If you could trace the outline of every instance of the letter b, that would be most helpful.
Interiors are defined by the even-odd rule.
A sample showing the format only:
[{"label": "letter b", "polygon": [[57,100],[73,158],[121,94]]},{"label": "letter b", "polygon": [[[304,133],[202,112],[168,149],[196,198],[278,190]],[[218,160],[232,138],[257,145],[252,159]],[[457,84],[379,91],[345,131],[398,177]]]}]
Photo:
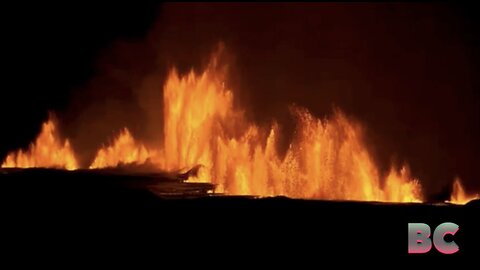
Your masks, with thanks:
[{"label": "letter b", "polygon": [[425,253],[429,252],[432,246],[432,242],[430,238],[431,231],[429,225],[422,223],[408,223],[408,253]]}]

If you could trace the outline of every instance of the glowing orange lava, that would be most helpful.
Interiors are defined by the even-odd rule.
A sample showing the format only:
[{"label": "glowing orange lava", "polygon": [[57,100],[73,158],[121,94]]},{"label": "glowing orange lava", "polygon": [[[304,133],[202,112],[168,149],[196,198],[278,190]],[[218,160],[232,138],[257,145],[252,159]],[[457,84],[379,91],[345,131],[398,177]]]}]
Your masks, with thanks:
[{"label": "glowing orange lava", "polygon": [[[401,202],[419,202],[423,200],[421,186],[410,174],[407,165],[399,168],[392,165],[388,173],[384,174],[379,170],[365,144],[362,126],[337,109],[329,118],[319,119],[303,107],[293,106],[289,109],[296,123],[293,137],[284,153],[280,154],[278,150],[281,137],[281,127],[275,122],[268,126],[261,126],[247,119],[243,109],[234,106],[234,93],[226,86],[227,76],[224,67],[219,64],[217,53],[202,73],[191,71],[183,76],[174,70],[170,72],[164,85],[164,110],[163,145],[157,149],[147,149],[143,143],[135,140],[126,127],[110,145],[99,149],[89,169],[119,166],[123,164],[143,164],[148,162],[163,170],[178,172],[200,167],[198,173],[192,174],[189,181],[211,182],[217,185],[217,193],[268,196],[283,195],[296,198],[314,198],[321,199]],[[73,151],[68,141],[60,143],[54,123],[49,121],[43,124],[41,133],[27,151],[20,150],[7,156],[1,167],[52,167],[72,170],[78,168]],[[458,179],[454,183],[451,202],[464,203],[474,198],[466,195]]]},{"label": "glowing orange lava", "polygon": [[74,153],[68,140],[62,143],[58,136],[55,124],[52,120],[49,120],[43,124],[41,131],[34,143],[32,143],[27,151],[19,150],[8,154],[1,167],[6,168],[18,167],[21,168],[40,167],[53,168],[61,168],[69,170],[74,170],[78,168]]},{"label": "glowing orange lava", "polygon": [[480,197],[478,194],[474,195],[470,194],[466,194],[465,190],[464,189],[459,178],[456,178],[453,184],[453,188],[451,196],[449,202],[456,204],[465,204],[470,201],[475,199],[479,199]]},{"label": "glowing orange lava", "polygon": [[141,164],[146,162],[148,158],[150,158],[152,154],[150,150],[149,152],[144,145],[135,141],[128,129],[124,127],[118,136],[110,146],[106,146],[99,149],[94,160],[89,168],[92,169],[108,167],[115,167],[122,164],[127,164],[136,163]]},{"label": "glowing orange lava", "polygon": [[217,183],[220,190],[229,194],[280,195],[301,198],[311,198],[380,201],[421,201],[421,192],[419,183],[409,175],[406,168],[397,171],[392,168],[386,179],[382,179],[378,170],[364,144],[362,138],[363,134],[360,125],[347,118],[342,112],[337,111],[332,118],[323,120],[316,118],[303,108],[293,108],[293,115],[297,120],[296,134],[286,154],[282,157],[277,153],[278,137],[278,128],[276,124],[269,128],[262,128],[246,119],[242,111],[233,107],[233,92],[225,87],[225,74],[217,65],[217,60],[214,56],[211,63],[203,73],[197,75],[192,71],[184,76],[179,76],[175,70],[171,72],[164,88],[164,145],[161,166],[169,170],[194,166],[198,164],[204,165],[203,173],[194,180]]}]

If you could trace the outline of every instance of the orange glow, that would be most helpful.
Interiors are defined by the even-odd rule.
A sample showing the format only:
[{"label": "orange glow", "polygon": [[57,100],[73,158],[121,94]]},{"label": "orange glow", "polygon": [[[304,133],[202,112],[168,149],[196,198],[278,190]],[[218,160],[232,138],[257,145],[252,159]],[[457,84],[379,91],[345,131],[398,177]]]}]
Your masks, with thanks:
[{"label": "orange glow", "polygon": [[34,143],[32,143],[27,151],[19,150],[8,154],[1,167],[6,168],[18,167],[21,168],[39,167],[54,168],[61,168],[69,170],[74,170],[78,168],[76,160],[72,149],[68,140],[62,143],[58,136],[55,124],[52,120],[49,120],[43,124],[41,131]]},{"label": "orange glow", "polygon": [[89,168],[92,169],[108,167],[115,167],[122,164],[126,164],[137,163],[141,164],[146,162],[149,157],[151,156],[151,152],[147,150],[145,146],[141,143],[137,143],[130,133],[127,128],[124,128],[117,137],[112,144],[113,145],[103,147],[98,151],[94,160]]},{"label": "orange glow", "polygon": [[184,76],[179,76],[175,70],[171,72],[164,88],[164,145],[161,166],[169,170],[192,167],[198,164],[204,165],[202,172],[195,180],[217,183],[219,191],[230,194],[281,195],[299,198],[308,198],[406,202],[421,201],[421,192],[419,183],[410,177],[406,168],[397,171],[392,169],[386,178],[382,179],[379,172],[363,142],[361,127],[338,110],[330,119],[319,120],[302,108],[293,108],[292,112],[297,121],[296,134],[285,155],[281,157],[277,152],[279,127],[275,124],[266,129],[248,121],[241,110],[234,108],[233,101],[233,92],[225,87],[225,74],[217,65],[217,59],[213,57],[211,63],[203,73],[197,75],[192,71]]},{"label": "orange glow", "polygon": [[451,196],[449,202],[456,204],[465,204],[472,200],[480,198],[478,194],[476,195],[466,194],[465,190],[464,189],[459,178],[456,178],[453,184],[453,187]]},{"label": "orange glow", "polygon": [[[169,73],[163,89],[164,126],[163,143],[158,149],[149,149],[141,142],[135,140],[127,128],[123,129],[110,145],[100,148],[89,168],[93,169],[118,166],[124,164],[139,164],[150,163],[162,170],[174,172],[185,172],[192,168],[199,168],[198,173],[192,174],[188,181],[210,182],[217,185],[216,193],[243,195],[275,196],[282,195],[294,198],[398,202],[419,202],[423,200],[421,187],[417,179],[411,176],[407,166],[397,167],[392,165],[387,173],[380,171],[365,143],[363,127],[337,108],[330,117],[321,119],[316,117],[306,109],[298,106],[291,106],[290,111],[296,125],[292,138],[284,152],[277,151],[283,137],[281,126],[274,121],[271,125],[261,126],[249,120],[244,110],[235,104],[233,91],[226,86],[227,79],[226,70],[218,63],[219,54],[215,54],[206,68],[200,74],[193,71],[183,75],[174,70]],[[59,139],[54,122],[50,120],[43,124],[41,132],[26,152],[22,150],[8,154],[1,168],[18,167],[49,167],[73,170],[78,168],[73,151],[68,140],[63,143]],[[455,179],[450,202],[462,204],[479,197],[466,195],[459,179]]]}]

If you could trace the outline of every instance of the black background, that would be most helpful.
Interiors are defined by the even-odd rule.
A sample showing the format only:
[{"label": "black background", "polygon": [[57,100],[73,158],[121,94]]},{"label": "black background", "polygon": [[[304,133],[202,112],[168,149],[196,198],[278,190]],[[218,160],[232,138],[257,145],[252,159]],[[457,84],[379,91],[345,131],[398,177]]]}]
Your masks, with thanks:
[{"label": "black background", "polygon": [[[25,263],[79,263],[105,261],[118,264],[130,259],[137,265],[147,261],[159,266],[169,264],[178,265],[191,264],[195,267],[216,265],[245,264],[247,268],[257,267],[258,263],[268,263],[268,266],[294,263],[295,267],[320,266],[330,263],[369,267],[380,265],[388,268],[395,264],[425,261],[431,266],[448,261],[454,262],[458,265],[469,264],[469,260],[478,257],[479,231],[479,199],[462,206],[426,204],[399,204],[288,199],[284,197],[254,198],[235,196],[174,198],[160,197],[148,191],[144,181],[134,178],[108,177],[108,174],[96,174],[90,170],[73,172],[41,169],[32,169],[2,174],[0,185],[0,210],[2,214],[2,223],[0,229],[2,256],[7,259],[16,258],[8,254],[20,255],[22,259],[14,260],[15,266]],[[427,254],[408,254],[408,223],[427,223],[431,228],[432,235],[437,226],[445,222],[455,222],[460,228],[454,236],[445,236],[446,241],[455,241],[460,251],[450,255],[441,254],[433,247]]]}]

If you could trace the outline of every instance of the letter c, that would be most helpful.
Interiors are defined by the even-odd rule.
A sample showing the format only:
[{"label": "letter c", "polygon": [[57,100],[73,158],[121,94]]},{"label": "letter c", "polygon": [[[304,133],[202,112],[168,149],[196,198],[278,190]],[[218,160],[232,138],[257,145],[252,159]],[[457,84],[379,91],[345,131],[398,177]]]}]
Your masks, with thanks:
[{"label": "letter c", "polygon": [[458,252],[459,248],[459,247],[453,240],[450,242],[446,242],[444,238],[447,234],[455,235],[459,228],[457,224],[449,222],[446,222],[441,224],[435,229],[433,237],[433,241],[436,249],[440,252],[446,254],[452,254]]}]

